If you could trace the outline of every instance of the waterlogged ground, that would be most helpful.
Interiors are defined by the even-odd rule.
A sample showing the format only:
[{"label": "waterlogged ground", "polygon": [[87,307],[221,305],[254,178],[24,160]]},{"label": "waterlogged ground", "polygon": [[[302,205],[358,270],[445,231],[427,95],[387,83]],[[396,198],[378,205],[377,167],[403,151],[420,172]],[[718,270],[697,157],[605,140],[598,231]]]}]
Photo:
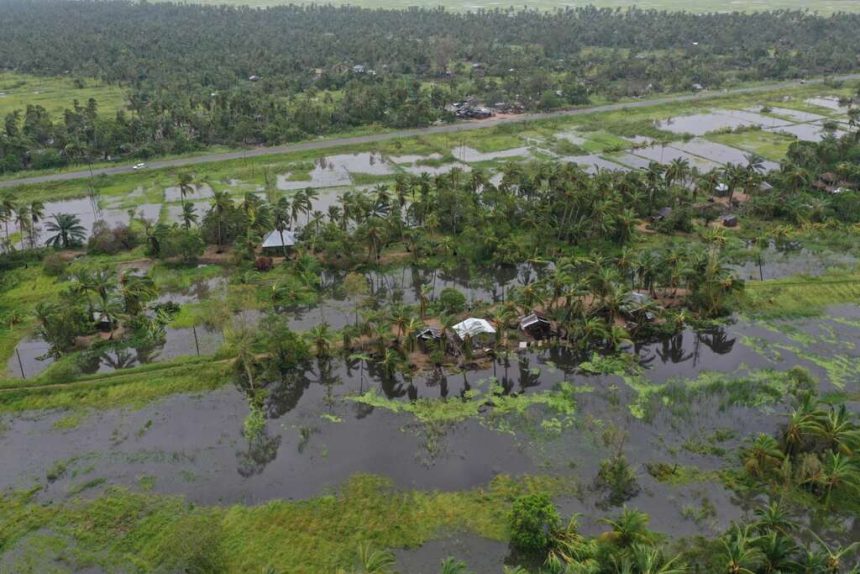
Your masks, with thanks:
[{"label": "waterlogged ground", "polygon": [[[640,357],[641,368],[618,374],[593,374],[610,368],[554,348],[504,356],[467,372],[428,372],[407,381],[360,361],[314,361],[305,373],[270,385],[265,410],[268,419],[264,438],[249,444],[240,432],[248,409],[243,395],[230,385],[203,395],[176,395],[138,409],[51,411],[2,416],[0,489],[25,489],[40,485],[39,500],[61,500],[83,493],[90,496],[111,485],[186,496],[197,503],[255,504],[274,499],[301,499],[325,493],[358,472],[386,475],[402,488],[458,490],[485,485],[498,473],[565,475],[577,488],[558,502],[566,512],[583,512],[588,518],[584,527],[597,530],[597,519],[613,511],[593,484],[601,461],[615,449],[603,440],[608,428],[627,432],[622,448],[637,471],[641,492],[628,503],[650,513],[654,528],[670,534],[715,533],[743,514],[748,504],[721,485],[716,472],[736,464],[736,447],[751,433],[776,431],[786,410],[784,378],[768,371],[803,365],[824,381],[822,391],[856,393],[860,386],[860,306],[832,307],[825,318],[785,321],[750,321],[740,318],[725,327],[686,332],[629,350]],[[656,461],[689,469],[675,485],[656,481],[645,468]]]}]

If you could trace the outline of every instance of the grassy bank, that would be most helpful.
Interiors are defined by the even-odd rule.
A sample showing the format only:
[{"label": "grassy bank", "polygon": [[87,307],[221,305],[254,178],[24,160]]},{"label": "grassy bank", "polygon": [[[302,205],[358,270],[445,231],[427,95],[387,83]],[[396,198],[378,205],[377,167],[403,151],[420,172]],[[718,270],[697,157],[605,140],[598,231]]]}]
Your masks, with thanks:
[{"label": "grassy bank", "polygon": [[495,540],[506,540],[506,516],[514,497],[529,492],[565,493],[567,486],[559,479],[535,477],[516,480],[501,475],[485,488],[451,492],[397,491],[388,480],[373,476],[355,476],[336,493],[301,502],[275,501],[257,506],[207,507],[193,505],[181,498],[110,489],[98,498],[77,499],[61,504],[38,504],[31,493],[10,494],[0,498],[0,514],[7,518],[0,524],[0,551],[18,557],[15,572],[39,572],[57,559],[74,567],[97,566],[109,571],[130,568],[142,571],[263,572],[270,568],[277,572],[329,573],[352,566],[363,543],[377,549],[417,547],[428,540],[455,532],[469,532]]}]

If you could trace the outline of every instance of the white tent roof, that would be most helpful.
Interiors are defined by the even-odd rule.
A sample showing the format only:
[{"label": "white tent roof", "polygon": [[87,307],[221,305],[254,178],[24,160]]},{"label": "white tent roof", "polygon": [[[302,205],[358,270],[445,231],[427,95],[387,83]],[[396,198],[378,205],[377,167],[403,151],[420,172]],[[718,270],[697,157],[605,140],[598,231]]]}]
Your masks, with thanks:
[{"label": "white tent roof", "polygon": [[453,329],[462,340],[467,336],[473,337],[479,334],[487,333],[492,334],[496,332],[493,326],[486,320],[477,318],[467,318],[466,320],[453,326]]},{"label": "white tent roof", "polygon": [[279,248],[285,246],[290,247],[295,245],[297,241],[295,234],[291,231],[285,230],[283,232],[283,245],[281,241],[281,235],[278,230],[274,230],[265,238],[262,244],[262,248]]}]

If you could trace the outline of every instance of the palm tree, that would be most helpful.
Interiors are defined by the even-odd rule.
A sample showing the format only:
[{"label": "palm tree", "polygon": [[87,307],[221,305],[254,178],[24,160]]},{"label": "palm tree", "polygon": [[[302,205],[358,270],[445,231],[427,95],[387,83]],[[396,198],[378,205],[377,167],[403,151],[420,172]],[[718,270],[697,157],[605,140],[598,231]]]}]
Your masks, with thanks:
[{"label": "palm tree", "polygon": [[86,238],[86,229],[81,225],[78,216],[71,214],[61,214],[52,215],[54,221],[48,221],[45,226],[47,231],[54,234],[48,238],[46,244],[51,247],[57,247],[65,249],[81,245]]},{"label": "palm tree", "polygon": [[273,215],[275,229],[278,231],[283,252],[283,255],[286,259],[288,256],[287,249],[284,240],[284,231],[286,231],[290,224],[290,203],[288,198],[282,196],[278,201],[274,208]]},{"label": "palm tree", "polygon": [[654,535],[648,528],[649,519],[648,515],[640,511],[628,508],[625,506],[617,520],[606,519],[602,520],[613,529],[606,535],[618,546],[622,548],[629,548],[637,544],[649,544],[655,541]]},{"label": "palm tree", "polygon": [[832,547],[825,542],[814,532],[809,529],[809,533],[815,538],[823,553],[823,562],[825,566],[827,574],[838,574],[842,572],[842,558],[849,554],[853,553],[860,546],[860,542],[854,542],[846,547]]},{"label": "palm tree", "polygon": [[198,218],[195,206],[191,203],[182,203],[182,216],[183,224],[186,230],[190,229],[191,225],[197,222]]},{"label": "palm tree", "polygon": [[194,179],[191,173],[185,172],[178,173],[177,182],[180,194],[180,200],[184,209],[186,196],[190,194],[191,195],[195,194]]},{"label": "palm tree", "polygon": [[828,452],[824,460],[823,471],[820,481],[820,485],[826,489],[826,493],[824,503],[825,507],[829,507],[830,499],[834,489],[844,489],[856,495],[860,492],[860,465],[850,457],[845,456],[841,453],[836,453]]},{"label": "palm tree", "polygon": [[33,233],[29,230],[31,218],[28,205],[23,205],[18,207],[15,214],[15,221],[19,229],[21,235],[20,240],[21,249],[24,250],[24,244],[25,232]]},{"label": "palm tree", "polygon": [[228,192],[224,191],[217,191],[214,192],[211,204],[211,208],[215,215],[217,220],[218,238],[218,249],[221,253],[223,245],[223,219],[226,214],[233,206],[233,202]]},{"label": "palm tree", "polygon": [[157,296],[158,291],[152,279],[148,276],[143,276],[127,274],[123,274],[120,278],[120,296],[122,297],[124,310],[129,316],[136,316],[142,312],[146,303]]},{"label": "palm tree", "polygon": [[750,446],[743,449],[741,454],[743,467],[751,475],[758,478],[763,478],[767,476],[775,469],[781,466],[784,456],[776,440],[768,434],[759,434]]},{"label": "palm tree", "polygon": [[13,220],[17,206],[14,195],[10,194],[7,194],[0,197],[0,220],[2,220],[4,224],[6,240],[9,240],[9,221]]},{"label": "palm tree", "polygon": [[757,574],[765,560],[764,553],[756,546],[757,538],[750,531],[750,526],[742,528],[736,525],[721,541],[725,552],[724,556],[726,565],[724,572],[728,574]]},{"label": "palm tree", "polygon": [[469,571],[465,562],[457,560],[452,557],[448,557],[442,561],[440,574],[469,574]]},{"label": "palm tree", "polygon": [[44,218],[45,207],[42,201],[34,200],[29,205],[30,223],[28,227],[30,236],[30,241],[31,247],[35,247],[35,236],[37,224]]}]

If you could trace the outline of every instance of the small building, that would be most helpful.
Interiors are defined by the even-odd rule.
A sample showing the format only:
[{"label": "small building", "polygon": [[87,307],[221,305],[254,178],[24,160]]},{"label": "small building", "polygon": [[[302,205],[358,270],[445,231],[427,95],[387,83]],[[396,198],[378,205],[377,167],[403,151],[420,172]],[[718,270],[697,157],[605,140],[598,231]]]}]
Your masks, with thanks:
[{"label": "small building", "polygon": [[425,326],[424,328],[418,331],[415,335],[416,340],[418,341],[419,345],[424,352],[430,350],[433,345],[437,345],[440,340],[441,340],[442,334],[441,330],[437,328],[429,326]]},{"label": "small building", "polygon": [[732,214],[727,214],[720,217],[721,222],[724,227],[733,228],[738,226],[738,220],[736,216]]},{"label": "small building", "polygon": [[261,78],[260,76],[256,75],[252,75],[247,79],[251,82],[258,82]]},{"label": "small building", "polygon": [[655,214],[651,216],[651,222],[657,222],[662,221],[666,219],[671,216],[672,212],[672,207],[663,207]]},{"label": "small building", "polygon": [[716,195],[722,197],[723,197],[729,194],[729,186],[723,182],[719,182],[714,189]]},{"label": "small building", "polygon": [[496,333],[496,329],[485,319],[473,318],[468,318],[452,327],[455,332],[461,341],[471,340],[475,344],[486,344],[492,341]]},{"label": "small building", "polygon": [[759,186],[759,190],[762,192],[769,192],[773,190],[773,185],[766,181],[762,181]]},{"label": "small building", "polygon": [[114,322],[106,313],[95,311],[92,315],[93,322],[97,330],[101,332],[108,333],[112,331],[114,326]]},{"label": "small building", "polygon": [[551,324],[545,317],[540,314],[534,312],[519,319],[519,329],[536,339],[541,339],[549,335],[551,328]]},{"label": "small building", "polygon": [[295,247],[297,240],[295,233],[288,230],[281,231],[274,230],[265,237],[261,246],[263,254],[270,255],[283,255],[285,247],[288,252]]}]

